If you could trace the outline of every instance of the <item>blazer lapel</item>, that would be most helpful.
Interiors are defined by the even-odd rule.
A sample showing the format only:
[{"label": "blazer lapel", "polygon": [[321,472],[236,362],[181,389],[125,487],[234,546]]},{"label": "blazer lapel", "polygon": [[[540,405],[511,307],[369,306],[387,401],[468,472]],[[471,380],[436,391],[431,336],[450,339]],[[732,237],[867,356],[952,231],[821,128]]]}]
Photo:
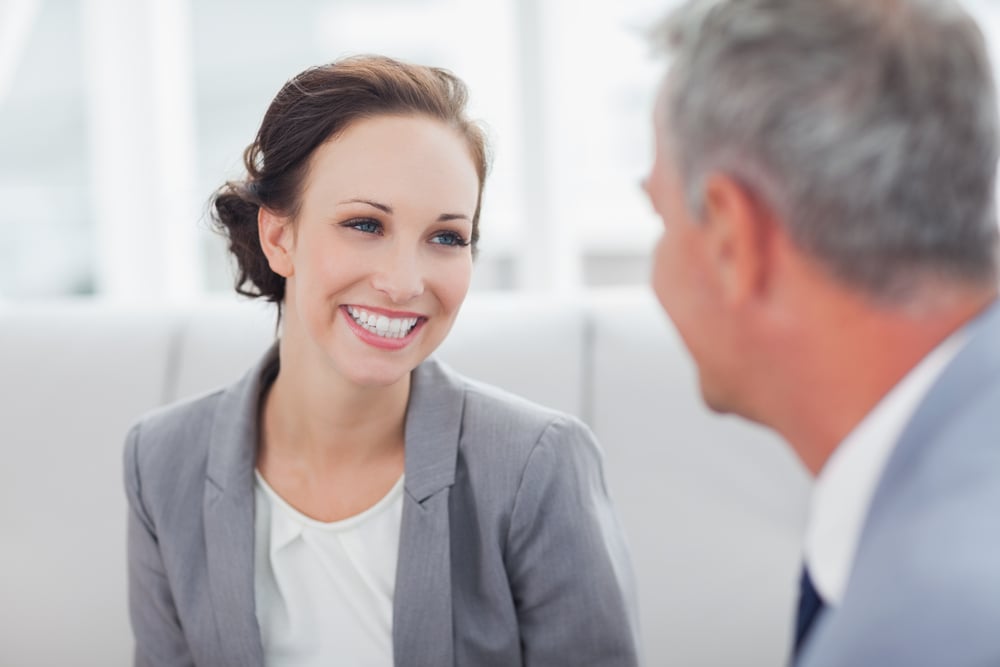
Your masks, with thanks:
[{"label": "blazer lapel", "polygon": [[405,435],[405,491],[394,600],[393,640],[395,667],[444,667],[454,663],[451,580],[451,554],[448,492],[454,480],[465,393],[436,361],[428,360],[413,372]]},{"label": "blazer lapel", "polygon": [[254,510],[253,479],[258,436],[258,406],[262,376],[276,367],[277,352],[276,345],[243,380],[225,393],[220,402],[211,437],[203,506],[209,587],[220,643],[220,652],[230,667],[263,667],[263,652],[255,610],[254,575]]}]

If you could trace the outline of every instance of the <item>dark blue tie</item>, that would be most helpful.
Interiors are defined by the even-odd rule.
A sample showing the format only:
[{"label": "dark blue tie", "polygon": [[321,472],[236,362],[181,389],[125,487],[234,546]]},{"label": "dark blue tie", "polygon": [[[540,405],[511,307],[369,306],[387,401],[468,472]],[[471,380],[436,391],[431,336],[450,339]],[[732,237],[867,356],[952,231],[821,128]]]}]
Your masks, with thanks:
[{"label": "dark blue tie", "polygon": [[825,606],[813,584],[807,568],[803,567],[800,585],[800,595],[796,620],[796,629],[792,663],[794,665],[815,621]]}]

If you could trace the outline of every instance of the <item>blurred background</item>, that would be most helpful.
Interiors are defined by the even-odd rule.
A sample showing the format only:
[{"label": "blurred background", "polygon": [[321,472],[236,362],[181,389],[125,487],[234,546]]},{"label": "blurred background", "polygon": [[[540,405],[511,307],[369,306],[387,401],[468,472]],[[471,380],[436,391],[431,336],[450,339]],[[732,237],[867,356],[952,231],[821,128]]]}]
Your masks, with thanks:
[{"label": "blurred background", "polygon": [[231,289],[231,274],[222,240],[211,231],[205,208],[209,195],[226,179],[241,175],[241,151],[252,139],[269,102],[285,81],[302,69],[356,53],[379,53],[451,69],[469,84],[472,115],[487,126],[496,158],[485,196],[481,252],[474,285],[476,289],[545,289],[645,281],[648,246],[657,227],[637,185],[649,160],[649,112],[659,66],[640,31],[664,11],[663,0],[581,3],[571,0],[197,0],[0,0],[0,265],[0,298],[19,300],[93,294],[120,300],[175,301]]},{"label": "blurred background", "polygon": [[[0,306],[28,303],[0,322],[0,398],[4,465],[0,467],[0,504],[5,541],[0,558],[0,601],[0,665],[124,665],[132,647],[126,619],[121,442],[128,426],[141,412],[233,379],[274,337],[273,310],[220,308],[213,296],[232,295],[231,269],[223,240],[212,231],[206,213],[209,196],[224,180],[242,176],[241,158],[273,96],[287,79],[307,67],[358,53],[379,53],[451,69],[469,84],[472,114],[487,126],[496,159],[485,193],[480,251],[473,284],[480,297],[449,339],[448,360],[468,374],[582,416],[606,446],[609,481],[632,545],[651,666],[781,665],[788,645],[810,479],[787,447],[759,428],[708,413],[695,389],[696,374],[685,349],[646,289],[593,290],[578,300],[548,298],[590,287],[645,285],[659,225],[638,185],[651,162],[651,102],[664,64],[651,52],[643,34],[676,0],[0,0]],[[1000,0],[967,0],[989,38],[995,61],[1000,47]],[[513,311],[540,325],[527,329]]]},{"label": "blurred background", "polygon": [[[676,0],[297,0],[0,0],[0,300],[30,300],[82,295],[149,303],[182,301],[231,290],[231,273],[222,240],[212,232],[206,214],[207,197],[226,179],[241,176],[241,151],[251,141],[269,101],[286,80],[306,67],[353,54],[375,52],[451,69],[467,81],[472,92],[472,114],[488,127],[496,158],[485,196],[482,244],[473,289],[560,290],[646,282],[649,250],[659,226],[638,186],[651,158],[649,109],[661,66],[642,35]],[[998,0],[968,0],[996,49],[1000,27]]]}]

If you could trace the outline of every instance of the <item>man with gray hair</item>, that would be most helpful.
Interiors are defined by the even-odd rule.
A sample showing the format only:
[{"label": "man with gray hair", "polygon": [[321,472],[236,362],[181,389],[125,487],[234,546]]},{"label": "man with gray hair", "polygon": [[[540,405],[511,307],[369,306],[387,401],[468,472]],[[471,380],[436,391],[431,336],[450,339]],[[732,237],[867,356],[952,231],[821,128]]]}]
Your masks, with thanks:
[{"label": "man with gray hair", "polygon": [[1000,665],[1000,307],[998,303],[998,230],[994,201],[998,142],[994,82],[981,32],[957,3],[945,0],[695,0],[680,7],[656,33],[672,57],[655,109],[656,156],[644,186],[665,228],[654,254],[653,287],[697,363],[702,396],[714,410],[742,415],[777,430],[817,478],[804,545],[804,565],[793,661],[803,667]]}]

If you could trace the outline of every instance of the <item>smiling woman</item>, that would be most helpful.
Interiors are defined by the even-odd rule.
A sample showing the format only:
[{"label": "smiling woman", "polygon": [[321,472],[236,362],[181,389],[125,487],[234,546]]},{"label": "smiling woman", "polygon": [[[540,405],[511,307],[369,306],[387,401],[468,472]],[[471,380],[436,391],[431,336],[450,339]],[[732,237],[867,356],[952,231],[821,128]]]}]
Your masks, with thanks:
[{"label": "smiling woman", "polygon": [[637,664],[633,579],[621,534],[605,489],[600,453],[591,433],[579,421],[464,378],[429,357],[447,336],[469,289],[487,161],[483,134],[464,116],[465,87],[449,72],[378,57],[362,57],[307,70],[279,91],[245,157],[246,179],[224,185],[215,196],[215,217],[238,263],[237,291],[276,302],[281,333],[272,348],[241,381],[222,391],[161,410],[142,419],[129,433],[125,457],[129,518],[130,605],[138,665],[317,665],[624,666]]},{"label": "smiling woman", "polygon": [[[313,152],[295,217],[278,215],[264,208],[260,214],[261,244],[272,270],[286,279],[284,342],[289,345],[306,336],[341,377],[359,385],[395,383],[438,347],[451,327],[469,287],[472,265],[470,241],[481,187],[466,139],[443,121],[420,115],[382,115],[357,121]],[[349,307],[369,312],[363,325],[348,314]],[[404,320],[416,318],[416,324],[399,338]]]}]

